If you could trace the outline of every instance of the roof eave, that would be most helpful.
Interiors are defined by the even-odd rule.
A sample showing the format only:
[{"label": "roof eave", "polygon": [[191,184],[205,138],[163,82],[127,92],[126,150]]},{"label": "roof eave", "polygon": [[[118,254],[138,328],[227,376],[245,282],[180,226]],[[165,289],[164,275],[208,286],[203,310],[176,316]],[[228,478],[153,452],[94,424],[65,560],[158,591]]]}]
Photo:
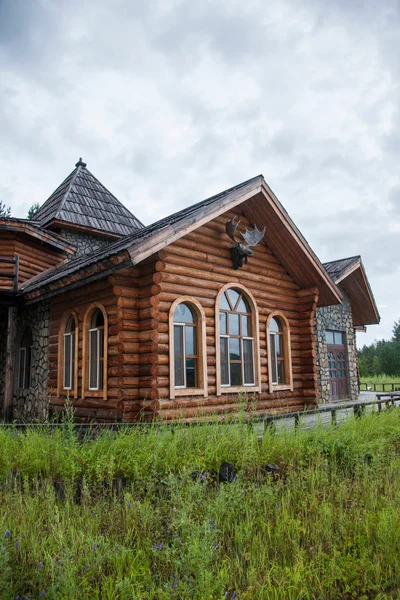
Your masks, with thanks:
[{"label": "roof eave", "polygon": [[35,238],[40,241],[48,244],[62,251],[72,255],[76,253],[76,247],[59,236],[56,233],[45,231],[37,226],[26,222],[25,220],[19,221],[0,220],[0,230],[9,231],[16,233],[22,233]]}]

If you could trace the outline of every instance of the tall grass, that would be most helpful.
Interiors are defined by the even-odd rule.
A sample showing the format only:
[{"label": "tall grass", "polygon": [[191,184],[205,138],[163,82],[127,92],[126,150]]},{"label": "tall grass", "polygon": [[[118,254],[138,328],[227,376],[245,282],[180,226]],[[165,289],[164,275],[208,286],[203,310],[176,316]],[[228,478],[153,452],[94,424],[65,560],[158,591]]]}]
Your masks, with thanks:
[{"label": "tall grass", "polygon": [[[23,434],[0,428],[0,538],[0,598],[99,599],[243,599],[376,599],[399,598],[400,585],[400,510],[400,420],[397,408],[357,420],[349,419],[337,428],[318,426],[309,431],[290,431],[274,435],[267,431],[263,437],[244,423],[187,428],[155,426],[146,430],[105,432],[96,439],[79,442],[71,429],[53,431],[28,430]],[[238,477],[233,483],[220,484],[216,475],[222,461],[233,463]],[[113,478],[123,475],[128,479],[123,495],[116,496],[112,488]],[[270,462],[278,464],[282,472],[277,478],[265,473],[263,466]],[[54,482],[63,482],[66,495],[65,501],[56,494]],[[77,479],[83,481],[82,495],[76,498]]]}]

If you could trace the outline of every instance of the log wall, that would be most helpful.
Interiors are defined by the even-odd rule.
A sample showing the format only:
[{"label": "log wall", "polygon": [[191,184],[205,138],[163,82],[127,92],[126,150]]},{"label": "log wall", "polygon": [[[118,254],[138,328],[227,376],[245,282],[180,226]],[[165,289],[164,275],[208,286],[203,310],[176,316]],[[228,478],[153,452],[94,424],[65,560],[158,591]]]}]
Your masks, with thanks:
[{"label": "log wall", "polygon": [[[215,303],[218,292],[226,283],[241,283],[254,296],[259,312],[260,334],[261,394],[249,394],[249,403],[259,411],[284,411],[301,409],[316,402],[317,391],[314,331],[314,316],[318,295],[316,289],[300,290],[267,246],[262,245],[254,249],[254,256],[238,271],[233,270],[231,258],[231,243],[225,232],[225,221],[241,212],[237,210],[219,217],[180,239],[137,266],[117,271],[112,276],[74,291],[54,297],[52,301],[50,337],[50,387],[57,388],[58,336],[62,316],[66,311],[75,309],[79,322],[79,378],[78,397],[75,401],[77,419],[113,420],[117,418],[130,422],[139,418],[196,418],[214,413],[221,414],[238,411],[238,394],[216,393]],[[171,401],[169,385],[169,311],[173,302],[182,295],[194,297],[204,309],[206,320],[206,344],[208,396],[180,395]],[[95,301],[104,305],[108,318],[108,355],[107,398],[81,397],[82,349],[83,321],[86,310]],[[290,327],[293,380],[293,390],[269,391],[266,325],[267,316],[274,310],[282,311],[288,319]],[[66,399],[53,394],[51,400],[52,407],[59,411]],[[241,214],[242,225],[252,226]]]},{"label": "log wall", "polygon": [[[18,282],[22,283],[34,276],[58,264],[64,260],[65,254],[52,248],[48,245],[22,235],[18,235],[7,231],[3,231],[0,238],[0,257],[9,258],[19,257],[19,263]],[[8,271],[13,272],[13,265],[2,265],[2,271]],[[10,283],[0,282],[0,289],[9,289]]]}]

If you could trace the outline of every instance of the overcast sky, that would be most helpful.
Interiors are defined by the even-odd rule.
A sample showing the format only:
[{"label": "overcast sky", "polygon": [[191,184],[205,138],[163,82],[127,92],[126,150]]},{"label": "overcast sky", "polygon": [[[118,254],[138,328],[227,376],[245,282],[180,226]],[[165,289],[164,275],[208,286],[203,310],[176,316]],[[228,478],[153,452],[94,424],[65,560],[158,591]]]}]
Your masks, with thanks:
[{"label": "overcast sky", "polygon": [[361,253],[381,316],[381,324],[358,336],[359,345],[390,336],[394,320],[400,318],[400,0],[225,0],[0,0],[0,200],[11,206],[13,216],[25,217],[31,203],[42,203],[74,167],[81,155],[91,171],[145,224],[261,173],[323,262]]}]

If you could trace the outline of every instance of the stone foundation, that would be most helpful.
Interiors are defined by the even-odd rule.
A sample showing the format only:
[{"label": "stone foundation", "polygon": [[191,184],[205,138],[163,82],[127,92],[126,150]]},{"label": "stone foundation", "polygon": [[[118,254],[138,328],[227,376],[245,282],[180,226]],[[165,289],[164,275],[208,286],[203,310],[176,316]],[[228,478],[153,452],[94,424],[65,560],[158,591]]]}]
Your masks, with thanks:
[{"label": "stone foundation", "polygon": [[353,400],[357,399],[359,393],[358,376],[358,361],[356,345],[356,338],[353,324],[350,299],[344,290],[340,288],[343,295],[343,300],[342,304],[325,307],[317,308],[315,329],[317,344],[317,356],[316,358],[319,390],[319,402],[324,403],[331,401],[331,394],[329,376],[327,349],[325,330],[331,330],[341,331],[345,333],[345,346],[347,358],[349,398]]}]

